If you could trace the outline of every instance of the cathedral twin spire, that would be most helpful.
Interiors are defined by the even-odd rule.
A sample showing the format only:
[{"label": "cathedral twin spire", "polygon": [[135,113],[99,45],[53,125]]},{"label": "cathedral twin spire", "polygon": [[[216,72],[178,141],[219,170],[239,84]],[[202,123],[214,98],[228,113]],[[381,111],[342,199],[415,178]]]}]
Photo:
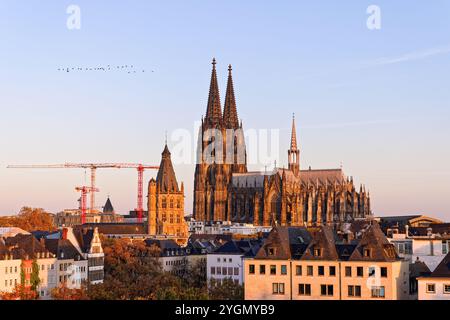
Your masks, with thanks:
[{"label": "cathedral twin spire", "polygon": [[216,68],[216,61],[214,57],[212,63],[213,66],[212,71],[206,116],[205,119],[205,123],[214,127],[223,125],[226,128],[235,129],[239,128],[239,122],[238,117],[232,77],[232,68],[229,64],[228,71],[228,80],[226,92],[223,116],[222,113]]}]

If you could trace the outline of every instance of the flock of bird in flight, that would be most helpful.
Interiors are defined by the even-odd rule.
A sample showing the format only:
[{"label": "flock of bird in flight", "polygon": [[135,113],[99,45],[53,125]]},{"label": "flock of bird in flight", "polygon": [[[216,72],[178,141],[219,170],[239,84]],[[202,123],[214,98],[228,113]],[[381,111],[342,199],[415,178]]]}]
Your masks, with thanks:
[{"label": "flock of bird in flight", "polygon": [[[129,74],[144,73],[145,69],[140,70],[136,68],[132,65],[120,65],[114,66],[108,65],[105,67],[71,67],[59,68],[56,70],[60,71],[65,72],[88,71],[100,71],[105,72],[118,71],[122,72],[123,71],[128,73]],[[155,70],[151,70],[152,73]]]}]

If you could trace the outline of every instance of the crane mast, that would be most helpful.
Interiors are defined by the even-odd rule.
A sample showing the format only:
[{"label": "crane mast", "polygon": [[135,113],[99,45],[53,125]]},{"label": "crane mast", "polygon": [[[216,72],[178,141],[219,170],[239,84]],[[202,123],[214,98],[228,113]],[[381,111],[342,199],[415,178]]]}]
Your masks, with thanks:
[{"label": "crane mast", "polygon": [[78,168],[89,169],[91,170],[90,183],[90,187],[76,187],[85,189],[76,190],[82,192],[82,201],[84,191],[85,202],[88,191],[90,196],[90,206],[88,211],[85,203],[85,211],[91,213],[95,213],[95,193],[100,191],[96,187],[96,173],[98,168],[115,168],[119,169],[128,168],[136,169],[138,173],[137,200],[137,207],[135,210],[138,216],[138,222],[141,223],[143,216],[143,181],[144,171],[148,169],[159,169],[159,166],[149,165],[145,165],[137,163],[66,163],[62,164],[28,165],[8,165],[7,168],[16,169],[67,169]]}]

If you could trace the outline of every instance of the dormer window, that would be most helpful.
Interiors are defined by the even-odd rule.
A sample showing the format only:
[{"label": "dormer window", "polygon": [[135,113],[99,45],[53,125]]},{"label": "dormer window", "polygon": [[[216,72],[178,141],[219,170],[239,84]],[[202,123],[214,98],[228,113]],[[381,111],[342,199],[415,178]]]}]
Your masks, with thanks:
[{"label": "dormer window", "polygon": [[371,249],[367,248],[364,248],[363,252],[363,256],[367,258],[370,258],[371,256]]},{"label": "dormer window", "polygon": [[269,247],[268,250],[268,255],[270,256],[274,256],[276,253],[276,249],[272,247]]},{"label": "dormer window", "polygon": [[313,251],[315,257],[321,257],[322,253],[322,252],[321,248],[315,248]]}]

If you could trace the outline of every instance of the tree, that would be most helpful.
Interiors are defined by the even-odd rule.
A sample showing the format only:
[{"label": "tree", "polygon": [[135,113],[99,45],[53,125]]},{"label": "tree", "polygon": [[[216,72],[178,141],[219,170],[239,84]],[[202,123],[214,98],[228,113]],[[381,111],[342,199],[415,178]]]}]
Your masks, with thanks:
[{"label": "tree", "polygon": [[87,292],[87,288],[85,284],[82,284],[80,288],[72,288],[74,289],[68,288],[64,283],[60,286],[52,289],[51,294],[52,298],[56,300],[89,300],[89,297]]},{"label": "tree", "polygon": [[23,207],[18,214],[14,216],[4,217],[0,217],[0,225],[7,227],[17,227],[30,232],[39,230],[42,231],[52,231],[56,230],[56,229],[52,215],[41,208]]},{"label": "tree", "polygon": [[103,284],[93,285],[89,285],[89,296],[91,299],[110,300],[126,300],[149,299],[155,299],[157,290],[170,282],[163,270],[158,258],[160,250],[153,247],[149,247],[143,242],[131,242],[121,239],[109,239],[103,243],[103,248],[105,256],[105,276]]},{"label": "tree", "polygon": [[24,284],[20,284],[15,286],[12,292],[10,292],[0,293],[0,300],[37,300],[39,297],[38,293],[30,288],[29,286],[25,286]]},{"label": "tree", "polygon": [[221,281],[223,282],[211,280],[209,288],[209,298],[213,300],[244,300],[244,293],[243,286],[236,283],[231,279],[225,279]]},{"label": "tree", "polygon": [[34,259],[32,263],[32,272],[30,276],[30,280],[31,290],[36,291],[37,293],[37,289],[41,281],[39,275],[39,266],[36,259]]}]

